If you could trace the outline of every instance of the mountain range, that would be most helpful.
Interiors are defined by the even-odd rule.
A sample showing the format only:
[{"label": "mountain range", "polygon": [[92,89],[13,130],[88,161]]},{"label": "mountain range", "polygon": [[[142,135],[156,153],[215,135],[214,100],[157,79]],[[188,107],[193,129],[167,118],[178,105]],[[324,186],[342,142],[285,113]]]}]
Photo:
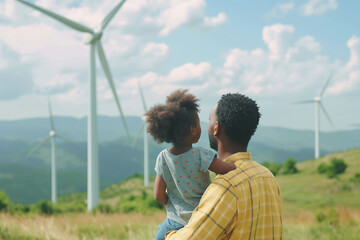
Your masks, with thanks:
[{"label": "mountain range", "polygon": [[[26,204],[50,198],[50,144],[45,144],[31,155],[26,157],[28,152],[49,134],[50,123],[48,118],[34,118],[14,121],[0,121],[0,190],[5,189],[12,201]],[[121,181],[135,173],[143,174],[143,138],[142,134],[135,147],[131,147],[132,139],[127,139],[119,117],[98,116],[99,128],[99,156],[101,187],[102,188]],[[87,149],[86,141],[87,131],[87,118],[61,117],[55,116],[54,120],[57,133],[71,139],[73,143],[57,140],[56,150],[58,173],[58,189],[59,195],[86,191]],[[302,161],[313,158],[314,132],[307,130],[297,130],[275,127],[259,126],[249,145],[249,149],[255,160],[261,162],[265,161],[283,163],[287,158],[291,157],[298,161]],[[321,154],[336,152],[360,146],[360,129],[348,131],[320,132],[320,144]],[[163,149],[169,146],[169,144],[156,144],[152,139],[149,143],[150,166],[151,174],[155,174],[153,168],[157,154]],[[140,117],[126,117],[131,135],[135,136],[142,122]],[[200,146],[208,148],[207,123],[201,121],[202,135],[199,141],[195,146]]]}]

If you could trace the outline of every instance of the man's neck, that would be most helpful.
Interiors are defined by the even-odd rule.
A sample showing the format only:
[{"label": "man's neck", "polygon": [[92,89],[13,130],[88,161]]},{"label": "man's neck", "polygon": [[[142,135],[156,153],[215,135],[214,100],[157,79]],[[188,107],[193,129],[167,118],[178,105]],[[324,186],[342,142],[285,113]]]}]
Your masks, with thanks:
[{"label": "man's neck", "polygon": [[221,160],[223,160],[227,158],[236,153],[241,152],[247,152],[247,146],[239,145],[241,144],[227,143],[223,143],[225,144],[219,143],[218,146],[218,158]]}]

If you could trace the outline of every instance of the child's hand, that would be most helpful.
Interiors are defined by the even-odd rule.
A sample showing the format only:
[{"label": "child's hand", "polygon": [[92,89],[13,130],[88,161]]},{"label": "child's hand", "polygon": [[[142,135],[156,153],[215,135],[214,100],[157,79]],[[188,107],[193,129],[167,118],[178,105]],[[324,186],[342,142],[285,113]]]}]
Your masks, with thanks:
[{"label": "child's hand", "polygon": [[229,171],[235,170],[236,169],[236,165],[232,162],[224,162],[227,163],[229,166]]},{"label": "child's hand", "polygon": [[210,164],[209,169],[217,174],[225,174],[231,171],[236,169],[236,165],[234,163],[230,162],[225,162],[221,160],[220,160],[215,157],[212,163]]}]

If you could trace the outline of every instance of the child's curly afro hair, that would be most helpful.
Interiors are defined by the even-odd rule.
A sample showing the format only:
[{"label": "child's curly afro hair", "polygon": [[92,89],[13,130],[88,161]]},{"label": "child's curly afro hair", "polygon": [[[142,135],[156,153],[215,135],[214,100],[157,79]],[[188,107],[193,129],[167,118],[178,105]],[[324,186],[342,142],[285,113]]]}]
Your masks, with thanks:
[{"label": "child's curly afro hair", "polygon": [[151,134],[155,141],[159,143],[166,142],[175,144],[181,142],[184,138],[190,134],[190,126],[196,126],[197,122],[197,114],[199,111],[198,99],[193,95],[188,93],[188,89],[178,89],[172,93],[168,96],[165,105],[156,105],[149,110],[145,114],[146,118],[146,122],[148,123],[147,131]]}]

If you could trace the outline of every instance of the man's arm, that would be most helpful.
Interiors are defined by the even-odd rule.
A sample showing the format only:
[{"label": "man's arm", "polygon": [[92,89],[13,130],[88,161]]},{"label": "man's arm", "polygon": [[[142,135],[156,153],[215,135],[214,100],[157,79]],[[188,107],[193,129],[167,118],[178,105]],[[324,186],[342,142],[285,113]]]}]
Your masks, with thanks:
[{"label": "man's arm", "polygon": [[221,178],[217,178],[210,185],[202,197],[198,207],[194,211],[187,225],[183,228],[177,231],[172,231],[167,235],[166,240],[187,239],[187,240],[196,239],[221,239],[221,237],[233,231],[234,221],[237,215],[237,199],[233,187],[225,180]]}]

